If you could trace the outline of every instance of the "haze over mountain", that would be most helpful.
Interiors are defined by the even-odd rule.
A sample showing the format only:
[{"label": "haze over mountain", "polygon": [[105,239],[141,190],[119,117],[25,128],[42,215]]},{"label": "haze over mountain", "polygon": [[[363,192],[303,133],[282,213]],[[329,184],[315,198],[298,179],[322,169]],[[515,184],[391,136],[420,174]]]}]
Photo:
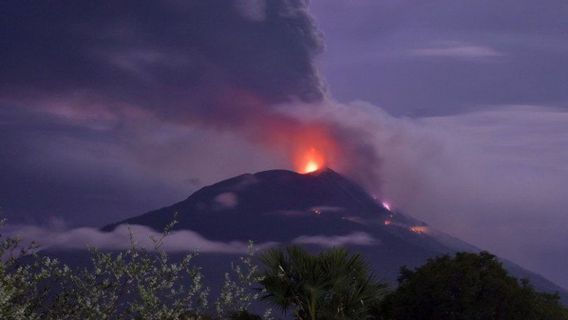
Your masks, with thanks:
[{"label": "haze over mountain", "polygon": [[[475,247],[431,228],[426,224],[393,209],[386,203],[370,195],[357,184],[329,168],[305,174],[284,170],[273,170],[237,176],[200,189],[181,202],[103,227],[102,231],[109,232],[124,224],[146,226],[158,231],[162,230],[177,216],[177,223],[171,231],[192,230],[210,241],[232,243],[253,240],[262,247],[289,244],[300,244],[314,249],[333,246],[346,246],[365,255],[372,264],[378,276],[394,284],[400,267],[404,265],[413,267],[424,263],[427,258],[457,251],[479,251]],[[568,297],[568,292],[537,274],[528,271],[512,263],[504,261],[507,268],[517,277],[528,277],[538,289],[552,292],[559,291],[566,302]],[[185,243],[190,248],[192,243]]]}]

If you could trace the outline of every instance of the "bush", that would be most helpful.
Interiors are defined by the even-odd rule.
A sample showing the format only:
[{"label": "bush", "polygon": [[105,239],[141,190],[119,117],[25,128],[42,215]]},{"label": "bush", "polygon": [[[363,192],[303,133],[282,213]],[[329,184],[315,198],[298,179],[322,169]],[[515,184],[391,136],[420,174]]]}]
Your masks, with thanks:
[{"label": "bush", "polygon": [[[253,315],[248,313],[247,309],[260,293],[253,286],[258,280],[258,270],[252,259],[254,252],[251,245],[249,256],[242,258],[239,264],[232,264],[232,273],[227,273],[221,293],[215,304],[216,317],[212,317],[209,302],[209,289],[205,286],[200,267],[193,266],[192,261],[196,253],[187,254],[180,262],[171,261],[165,251],[161,250],[161,244],[173,224],[170,224],[160,239],[154,239],[154,252],[136,247],[133,235],[131,235],[131,248],[122,252],[103,252],[91,248],[91,268],[73,269],[58,261],[35,253],[36,245],[21,248],[21,242],[17,239],[0,235],[0,318],[8,320],[15,319],[230,319],[254,319]],[[32,255],[31,262],[24,263],[20,258],[26,255]]]},{"label": "bush", "polygon": [[249,248],[249,254],[232,264],[217,298],[212,302],[200,268],[193,265],[194,253],[187,254],[181,261],[172,261],[160,246],[175,222],[168,226],[160,238],[154,240],[154,251],[137,248],[132,233],[130,249],[119,252],[103,252],[91,248],[91,265],[87,268],[71,268],[55,259],[37,254],[37,246],[33,243],[26,247],[16,238],[0,236],[0,320],[37,319],[216,319],[249,320],[272,319],[270,308],[262,317],[248,312],[252,305],[263,298],[285,311],[291,311],[296,319],[309,320],[321,319],[444,320],[488,320],[492,319],[555,320],[568,320],[568,311],[560,304],[558,294],[537,293],[526,280],[519,281],[508,274],[496,257],[488,253],[458,253],[454,256],[445,255],[428,261],[425,265],[414,270],[401,268],[398,288],[386,296],[385,285],[374,280],[363,257],[338,248],[329,249],[313,255],[298,246],[269,250],[261,256],[263,270],[255,263],[252,242]]},{"label": "bush", "polygon": [[377,317],[379,319],[406,320],[436,319],[441,320],[477,320],[504,319],[543,320],[568,319],[566,310],[560,304],[558,295],[538,293],[532,288],[527,280],[519,281],[508,274],[496,257],[486,252],[482,252],[478,254],[461,252],[452,257],[447,255],[428,260],[426,264],[413,271],[406,268],[402,268],[399,279],[399,286],[397,290],[387,296]]}]

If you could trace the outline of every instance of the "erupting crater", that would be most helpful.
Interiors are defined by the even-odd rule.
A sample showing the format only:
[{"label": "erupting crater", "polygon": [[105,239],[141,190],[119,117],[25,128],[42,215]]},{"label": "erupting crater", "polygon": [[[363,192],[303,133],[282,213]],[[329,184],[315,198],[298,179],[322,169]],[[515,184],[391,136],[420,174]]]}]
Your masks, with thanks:
[{"label": "erupting crater", "polygon": [[295,164],[296,171],[300,173],[305,174],[312,173],[321,170],[326,167],[326,162],[325,157],[322,152],[315,148],[311,148],[306,152],[304,153],[296,159]]}]

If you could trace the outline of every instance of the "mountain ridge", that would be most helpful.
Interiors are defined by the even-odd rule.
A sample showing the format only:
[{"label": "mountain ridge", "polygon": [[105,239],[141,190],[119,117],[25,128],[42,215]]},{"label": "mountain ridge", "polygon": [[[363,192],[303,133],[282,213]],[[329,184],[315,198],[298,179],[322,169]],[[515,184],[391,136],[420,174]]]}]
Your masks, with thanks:
[{"label": "mountain ridge", "polygon": [[[459,251],[481,251],[475,246],[431,228],[425,223],[390,208],[370,195],[358,184],[329,168],[324,168],[311,173],[301,174],[287,170],[271,170],[239,175],[199,189],[185,199],[172,205],[105,226],[101,230],[109,232],[121,224],[143,225],[160,232],[169,224],[177,213],[177,223],[172,230],[191,230],[210,240],[221,241],[254,241],[258,243],[299,243],[314,250],[325,246],[325,241],[337,237],[349,238],[355,235],[365,235],[369,241],[346,243],[347,247],[364,254],[379,273],[384,275],[389,282],[394,283],[401,265],[412,267],[420,266],[429,258],[443,254],[449,254]],[[560,293],[564,302],[568,302],[568,292],[542,276],[527,270],[505,259],[501,259],[509,270],[517,277],[528,277],[539,290]]]}]

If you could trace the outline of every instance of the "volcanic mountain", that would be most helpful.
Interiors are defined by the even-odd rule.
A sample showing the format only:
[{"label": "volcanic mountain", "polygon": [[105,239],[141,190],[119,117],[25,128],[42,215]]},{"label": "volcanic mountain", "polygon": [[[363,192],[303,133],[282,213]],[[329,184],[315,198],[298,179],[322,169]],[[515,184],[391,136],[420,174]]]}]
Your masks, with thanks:
[{"label": "volcanic mountain", "polygon": [[[359,185],[330,169],[326,168],[312,173],[300,174],[285,170],[274,170],[242,175],[202,188],[181,202],[106,226],[101,230],[109,232],[122,224],[143,225],[161,232],[176,217],[174,230],[191,230],[210,240],[226,242],[254,240],[257,244],[270,243],[287,244],[292,243],[301,244],[315,250],[322,247],[341,245],[364,254],[375,269],[376,275],[393,284],[402,265],[413,267],[423,264],[427,259],[438,255],[460,251],[480,251],[476,247],[432,229],[424,223],[402,213],[392,210],[385,204],[371,196]],[[538,289],[551,292],[560,291],[564,301],[568,301],[568,292],[542,277],[503,259],[506,268],[518,277],[529,278]]]}]

